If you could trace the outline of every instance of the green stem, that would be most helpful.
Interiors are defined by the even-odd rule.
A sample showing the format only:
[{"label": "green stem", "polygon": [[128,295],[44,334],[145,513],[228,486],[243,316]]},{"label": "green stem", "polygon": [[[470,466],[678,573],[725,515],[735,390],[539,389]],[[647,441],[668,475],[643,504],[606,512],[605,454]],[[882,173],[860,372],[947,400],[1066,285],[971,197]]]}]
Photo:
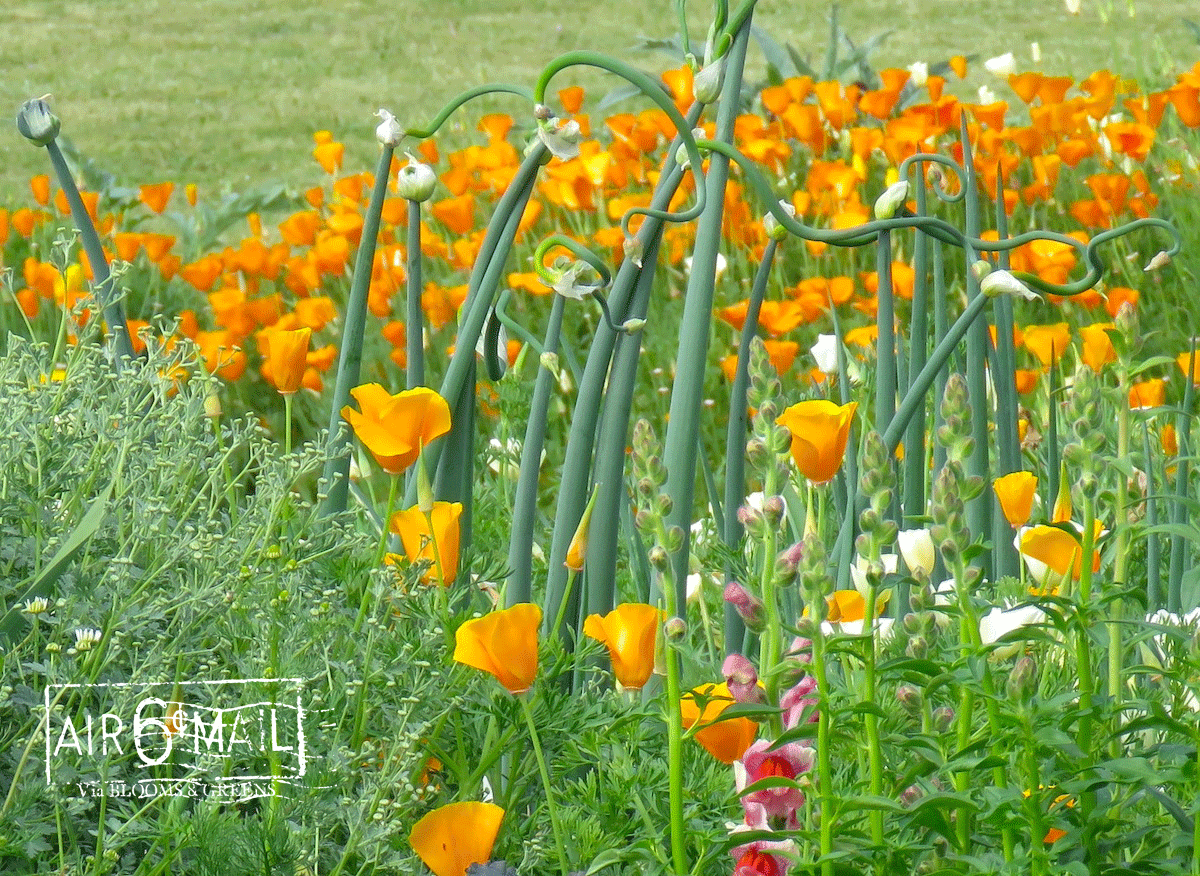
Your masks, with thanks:
[{"label": "green stem", "polygon": [[291,454],[292,446],[292,436],[293,428],[292,417],[294,393],[286,393],[283,395],[285,411],[285,439],[284,452],[286,456]]},{"label": "green stem", "polygon": [[530,703],[524,696],[517,696],[527,725],[543,785],[555,840],[562,876],[568,876],[569,870],[565,844],[559,820],[559,815],[552,791],[552,786],[546,760],[538,737]]},{"label": "green stem", "polygon": [[377,167],[370,201],[366,211],[346,309],[327,437],[327,459],[323,474],[324,487],[327,491],[320,507],[322,517],[345,511],[348,495],[350,455],[348,449],[350,432],[342,422],[341,411],[350,401],[350,390],[359,383],[366,319],[368,294],[383,205],[388,189],[393,147],[383,144]]},{"label": "green stem", "polygon": [[407,204],[406,299],[406,388],[411,389],[425,385],[424,352],[423,348],[424,318],[421,299],[422,290],[421,208],[419,201],[409,200]]},{"label": "green stem", "polygon": [[73,221],[80,233],[80,239],[94,277],[94,290],[101,307],[119,357],[130,361],[135,357],[122,304],[116,296],[113,281],[101,242],[81,197],[65,159],[56,141],[52,140],[46,146],[56,177],[67,200]]}]

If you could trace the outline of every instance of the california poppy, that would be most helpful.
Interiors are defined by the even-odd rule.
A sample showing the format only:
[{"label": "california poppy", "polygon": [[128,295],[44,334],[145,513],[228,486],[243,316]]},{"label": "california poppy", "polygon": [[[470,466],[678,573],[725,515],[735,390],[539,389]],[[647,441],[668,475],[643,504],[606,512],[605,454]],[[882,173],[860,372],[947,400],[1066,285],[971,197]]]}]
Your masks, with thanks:
[{"label": "california poppy", "polygon": [[472,864],[488,863],[505,811],[493,803],[471,801],[447,804],[427,814],[413,826],[409,836],[409,843],[428,868],[437,876],[464,876]]},{"label": "california poppy", "polygon": [[389,523],[389,529],[400,537],[410,563],[427,562],[431,565],[422,576],[422,581],[426,583],[436,580],[440,572],[442,585],[447,586],[455,581],[459,553],[460,533],[460,518],[463,508],[462,504],[437,501],[428,516],[417,506],[394,513]]},{"label": "california poppy", "polygon": [[284,395],[293,394],[300,388],[306,366],[306,358],[312,331],[309,327],[305,327],[294,330],[281,330],[269,331],[266,336],[268,349],[267,368],[268,374],[277,391]]},{"label": "california poppy", "polygon": [[615,676],[620,686],[626,689],[640,689],[645,685],[654,669],[657,632],[664,621],[664,611],[651,605],[626,603],[619,606],[604,616],[593,614],[586,618],[583,630],[585,635],[603,642],[608,649]]},{"label": "california poppy", "polygon": [[705,683],[683,695],[680,701],[680,709],[683,725],[689,729],[697,724],[704,725],[694,734],[697,741],[711,754],[723,763],[730,764],[740,759],[753,742],[757,734],[758,726],[748,718],[739,717],[718,721],[719,715],[736,702],[725,682],[719,684]]},{"label": "california poppy", "polygon": [[342,408],[342,415],[351,425],[360,441],[365,445],[382,469],[391,474],[399,474],[415,462],[422,446],[450,431],[451,421],[448,403],[432,390],[421,386],[392,396],[380,384],[368,384],[351,389],[351,394],[361,407],[361,413],[348,406]]},{"label": "california poppy", "polygon": [[1039,479],[1030,472],[1019,471],[1002,476],[994,481],[993,488],[1000,503],[1002,512],[1011,526],[1019,527],[1027,524],[1032,512],[1032,505]]},{"label": "california poppy", "polygon": [[832,480],[843,460],[853,417],[857,407],[856,401],[840,406],[826,400],[808,400],[789,407],[778,418],[777,422],[790,430],[792,437],[791,451],[797,467],[805,477],[814,483],[821,484]]},{"label": "california poppy", "polygon": [[456,647],[453,657],[455,661],[492,674],[510,693],[519,694],[529,690],[536,678],[538,663],[538,630],[542,617],[541,607],[530,603],[522,603],[500,611],[495,611],[481,617],[466,621],[456,632]]}]

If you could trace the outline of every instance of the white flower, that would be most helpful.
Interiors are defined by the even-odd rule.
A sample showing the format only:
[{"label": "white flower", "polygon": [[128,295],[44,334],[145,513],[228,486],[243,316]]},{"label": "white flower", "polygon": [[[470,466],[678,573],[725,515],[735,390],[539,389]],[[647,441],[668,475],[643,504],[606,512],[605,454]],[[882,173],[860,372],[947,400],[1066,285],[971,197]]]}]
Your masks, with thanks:
[{"label": "white flower", "polygon": [[394,148],[400,143],[404,135],[403,130],[391,112],[382,108],[375,115],[382,120],[376,129],[376,137],[380,144]]},{"label": "white flower", "polygon": [[987,85],[981,85],[978,89],[978,102],[982,105],[989,105],[994,103],[998,100],[995,94]]},{"label": "white flower", "polygon": [[906,565],[914,575],[919,574],[927,576],[932,573],[936,561],[935,550],[931,534],[928,529],[911,529],[897,532],[897,545]]},{"label": "white flower", "polygon": [[81,628],[74,630],[75,640],[75,649],[78,651],[86,651],[90,650],[102,640],[102,633],[99,629],[93,628]]},{"label": "white flower", "polygon": [[918,61],[909,65],[907,69],[910,71],[910,82],[917,88],[923,87],[927,83],[928,77],[928,65],[926,62]]},{"label": "white flower", "polygon": [[[1030,625],[1040,623],[1045,619],[1045,613],[1037,606],[1024,606],[1018,608],[1005,610],[995,607],[986,615],[980,618],[980,634],[983,645],[991,645],[1008,634]],[[994,650],[991,654],[998,659],[1004,659],[1017,653],[1021,648],[1021,642],[1014,641]]]},{"label": "white flower", "polygon": [[1081,0],[1065,0],[1065,6],[1068,12],[1073,15],[1076,15],[1080,14],[1081,6]]},{"label": "white flower", "polygon": [[[838,631],[847,635],[862,635],[864,621],[860,620],[844,621],[834,624],[829,622],[823,622],[821,626],[824,634],[828,636]],[[888,617],[874,618],[873,626],[877,637],[880,642],[890,641],[895,632],[895,619]]]},{"label": "white flower", "polygon": [[1003,78],[1013,75],[1016,71],[1016,65],[1015,58],[1012,52],[1008,52],[1004,54],[989,59],[984,62],[985,69],[994,75]]},{"label": "white flower", "polygon": [[581,300],[600,288],[599,283],[591,283],[581,280],[580,276],[586,271],[592,271],[591,266],[582,261],[574,261],[564,269],[559,269],[557,277],[552,285],[553,290],[564,297],[573,300]]},{"label": "white flower", "polygon": [[1032,63],[1037,64],[1041,63],[1041,52],[1039,42],[1032,42],[1030,46],[1030,52]]},{"label": "white flower", "polygon": [[837,336],[833,334],[819,334],[817,342],[809,349],[819,371],[831,376],[838,373],[838,353],[839,341]]},{"label": "white flower", "polygon": [[38,615],[46,612],[50,606],[47,597],[35,597],[25,602],[22,610],[27,613],[33,615]]}]

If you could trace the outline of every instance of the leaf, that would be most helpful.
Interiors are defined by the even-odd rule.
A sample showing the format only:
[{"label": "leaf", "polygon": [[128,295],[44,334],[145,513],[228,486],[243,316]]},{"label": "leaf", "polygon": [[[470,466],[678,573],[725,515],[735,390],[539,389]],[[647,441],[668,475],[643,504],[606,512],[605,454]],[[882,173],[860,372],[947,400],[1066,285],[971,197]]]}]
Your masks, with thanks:
[{"label": "leaf", "polygon": [[773,70],[780,80],[799,76],[800,74],[789,52],[782,47],[761,28],[752,25],[750,33],[752,37],[758,44],[767,62],[769,76]]},{"label": "leaf", "polygon": [[0,621],[0,641],[11,643],[20,623],[20,606],[30,599],[48,596],[54,584],[62,574],[70,560],[82,549],[99,528],[105,517],[109,500],[115,481],[111,481],[91,505],[54,556],[33,579],[23,595],[17,598],[13,605]]}]

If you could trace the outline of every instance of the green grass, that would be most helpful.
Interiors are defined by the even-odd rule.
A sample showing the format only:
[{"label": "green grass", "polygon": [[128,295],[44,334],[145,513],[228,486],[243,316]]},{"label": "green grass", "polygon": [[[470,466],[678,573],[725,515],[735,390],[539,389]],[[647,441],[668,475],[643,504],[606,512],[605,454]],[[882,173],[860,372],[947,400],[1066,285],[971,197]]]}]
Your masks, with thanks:
[{"label": "green grass", "polygon": [[[310,159],[312,131],[328,129],[347,142],[347,170],[371,168],[375,110],[385,105],[406,124],[422,125],[457,92],[491,80],[531,84],[542,66],[561,52],[582,48],[601,50],[656,71],[671,64],[667,56],[633,50],[641,37],[668,38],[678,31],[671,1],[548,4],[554,11],[516,0],[439,0],[437,4],[348,0],[301,4],[270,0],[251,5],[227,0],[68,3],[64,0],[8,0],[6,26],[0,29],[0,104],[15,110],[25,98],[52,93],[68,139],[122,182],[195,182],[206,192],[278,182],[307,186],[318,172]],[[883,31],[893,32],[873,58],[877,67],[940,60],[958,53],[986,58],[1011,50],[1030,69],[1029,42],[1040,42],[1043,71],[1081,76],[1105,65],[1156,88],[1165,73],[1190,67],[1200,54],[1181,17],[1196,17],[1192,0],[1137,2],[1135,18],[1124,3],[1085,2],[1080,16],[1071,17],[1060,0],[1002,0],[982,8],[954,0],[910,0],[890,6],[905,14],[881,17],[877,3],[844,3],[839,15],[848,33],[859,43]],[[829,4],[821,0],[761,4],[755,21],[779,41],[791,43],[819,66],[827,43]],[[48,170],[48,161],[9,127],[4,140],[0,203],[26,202],[28,177]],[[711,12],[708,3],[692,2],[692,34],[701,39]],[[999,85],[977,65],[969,82]],[[460,128],[474,124],[469,109],[458,117]],[[752,71],[761,72],[762,60],[755,50]],[[607,87],[600,79],[584,79],[599,91]]]}]

